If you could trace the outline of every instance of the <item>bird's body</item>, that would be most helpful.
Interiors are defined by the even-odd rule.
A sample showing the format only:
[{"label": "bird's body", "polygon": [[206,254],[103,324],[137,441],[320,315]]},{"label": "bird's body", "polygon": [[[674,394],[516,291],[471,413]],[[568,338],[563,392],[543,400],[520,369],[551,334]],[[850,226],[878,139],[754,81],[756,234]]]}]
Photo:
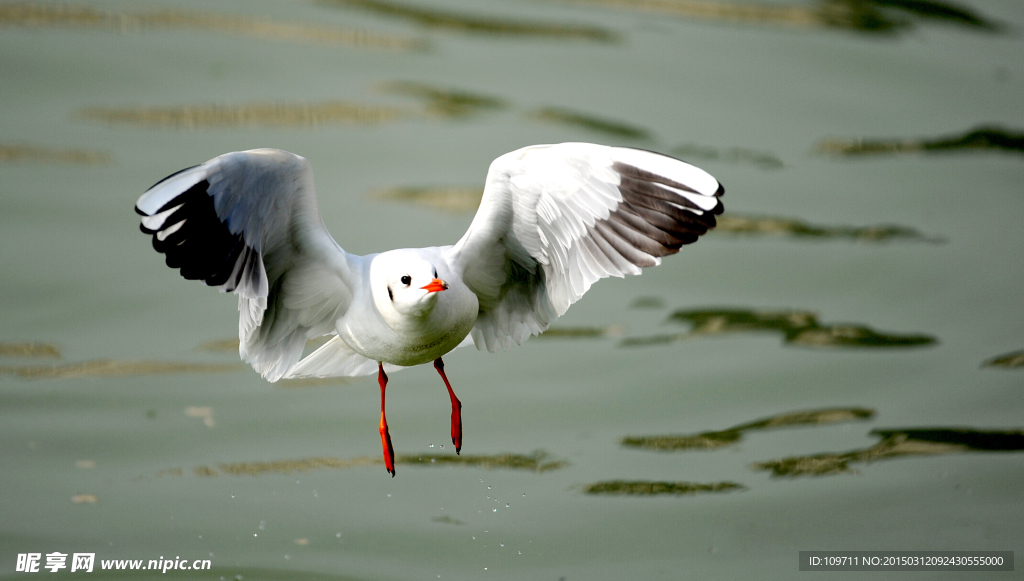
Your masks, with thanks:
[{"label": "bird's body", "polygon": [[[384,412],[385,366],[411,366],[433,361],[448,388],[453,407],[452,434],[457,450],[461,447],[461,406],[445,377],[441,357],[471,337],[477,348],[494,351],[516,345],[543,331],[600,278],[640,273],[640,268],[655,265],[714,226],[724,190],[714,177],[687,163],[651,152],[578,143],[526,147],[499,157],[491,164],[479,210],[465,235],[452,246],[394,250],[365,256],[350,255],[330,237],[319,215],[311,167],[304,158],[280,150],[264,149],[226,154],[169,176],[149,189],[137,202],[143,232],[153,235],[153,246],[184,276],[238,295],[240,356],[271,382],[287,377],[368,375],[377,371],[382,393],[381,435],[388,469],[394,474]],[[332,339],[304,358],[300,356],[308,339],[333,334]]]},{"label": "bird's body", "polygon": [[[445,252],[449,248],[432,248],[395,250],[366,257],[367,267],[362,277],[368,284],[361,284],[357,278],[355,286],[365,291],[356,293],[348,310],[337,322],[336,331],[340,341],[349,349],[370,360],[401,366],[412,366],[430,362],[447,353],[460,344],[470,332],[477,318],[478,304],[476,296],[455,273],[446,259]],[[385,292],[364,292],[373,288],[388,288],[385,272],[400,270],[415,273],[417,263],[421,266],[419,275],[412,273],[410,287],[419,289],[435,278],[450,282],[444,292],[427,292],[422,309],[411,308],[401,311],[395,308],[396,303]],[[392,287],[402,284],[399,279]]]}]

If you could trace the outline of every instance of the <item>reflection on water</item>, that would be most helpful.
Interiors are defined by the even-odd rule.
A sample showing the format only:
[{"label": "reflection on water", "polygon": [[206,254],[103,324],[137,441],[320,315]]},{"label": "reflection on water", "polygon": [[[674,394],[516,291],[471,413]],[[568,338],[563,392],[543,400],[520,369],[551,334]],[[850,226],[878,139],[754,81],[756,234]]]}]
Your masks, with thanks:
[{"label": "reflection on water", "polygon": [[0,375],[11,375],[25,379],[75,379],[82,378],[191,373],[216,373],[241,371],[246,368],[239,363],[225,364],[213,364],[159,361],[119,361],[108,359],[98,359],[81,362],[64,364],[40,365],[0,366]]},{"label": "reflection on water", "polygon": [[675,147],[670,151],[673,156],[689,161],[696,159],[726,162],[731,163],[748,163],[763,169],[778,169],[784,167],[783,161],[773,154],[768,152],[757,151],[739,147],[722,150],[712,147],[693,144],[685,144]]},{"label": "reflection on water", "polygon": [[961,134],[921,139],[877,139],[873,140],[857,139],[850,140],[836,139],[825,139],[815,147],[818,152],[836,156],[852,156],[870,154],[893,154],[911,152],[940,153],[967,150],[993,150],[1017,153],[1024,153],[1024,132],[991,126],[982,126],[967,131]]},{"label": "reflection on water", "polygon": [[59,347],[52,343],[34,342],[0,342],[0,356],[9,357],[38,358],[56,358],[58,359],[62,357]]},{"label": "reflection on water", "polygon": [[650,139],[650,134],[644,129],[621,122],[597,117],[588,114],[561,108],[550,107],[537,110],[530,115],[532,119],[583,129],[602,134],[608,137],[643,140]]},{"label": "reflection on water", "polygon": [[235,105],[192,105],[165,107],[89,107],[78,110],[76,119],[151,128],[176,129],[286,127],[310,129],[333,123],[351,123],[374,124],[412,116],[410,111],[389,107],[360,105],[343,101],[326,101],[315,103],[254,103]]},{"label": "reflection on water", "polygon": [[753,464],[752,468],[756,470],[769,471],[776,477],[788,477],[809,475],[818,476],[842,473],[856,473],[848,465],[856,463],[869,463],[877,460],[901,457],[921,456],[975,452],[1007,452],[1024,450],[1024,431],[989,431],[955,428],[931,428],[927,429],[887,430],[872,430],[871,434],[882,439],[874,446],[842,453],[828,453],[797,457],[791,457]]},{"label": "reflection on water", "polygon": [[462,521],[452,518],[446,515],[443,515],[431,518],[431,521],[444,524],[459,525],[465,525],[466,523]]},{"label": "reflection on water", "polygon": [[508,469],[525,470],[539,473],[566,468],[570,463],[560,460],[551,460],[548,454],[540,450],[530,455],[513,454],[485,455],[445,455],[423,454],[411,455],[407,454],[397,455],[395,461],[398,463],[419,466],[467,466],[488,469]]},{"label": "reflection on water", "polygon": [[910,227],[895,225],[863,226],[824,226],[811,224],[798,219],[789,218],[739,215],[730,213],[718,217],[718,224],[711,233],[749,235],[782,235],[805,239],[834,240],[845,240],[859,242],[885,242],[896,240],[918,241],[932,243],[946,242],[943,238],[926,235]]},{"label": "reflection on water", "polygon": [[237,353],[239,348],[239,338],[228,338],[226,339],[221,339],[208,341],[201,344],[195,349],[198,351],[203,351],[217,353],[228,353],[233,352]]},{"label": "reflection on water", "polygon": [[95,150],[79,149],[57,149],[24,144],[0,144],[0,163],[29,162],[67,164],[94,165],[109,164],[113,162],[113,158],[109,153]]},{"label": "reflection on water", "polygon": [[359,377],[326,377],[322,378],[311,377],[307,378],[294,378],[282,379],[272,385],[277,388],[292,389],[343,386],[351,384],[363,379]]},{"label": "reflection on water", "polygon": [[215,422],[213,416],[213,408],[209,406],[189,406],[185,408],[184,413],[187,417],[202,419],[205,426],[211,428],[215,427]]},{"label": "reflection on water", "polygon": [[976,30],[995,31],[1001,28],[998,24],[982,17],[968,8],[930,0],[821,0],[810,6],[788,6],[777,4],[749,2],[727,2],[708,0],[555,0],[568,3],[603,6],[664,14],[696,19],[731,23],[754,24],[792,28],[826,28],[868,33],[893,33],[911,29],[923,21],[933,21],[963,26]]},{"label": "reflection on water", "polygon": [[[487,469],[503,469],[522,470],[540,473],[563,468],[569,465],[567,461],[553,460],[545,452],[539,451],[529,455],[517,454],[473,455],[413,454],[396,454],[394,463],[415,466],[460,466]],[[358,457],[347,459],[328,457],[311,457],[294,460],[284,460],[260,462],[218,463],[216,467],[204,466],[193,468],[193,474],[205,477],[213,477],[221,475],[245,476],[258,476],[266,474],[293,474],[325,469],[343,469],[383,465],[382,457]],[[182,475],[180,469],[163,470],[158,475]]]},{"label": "reflection on water", "polygon": [[437,186],[439,187],[408,187],[379,190],[369,193],[370,197],[383,200],[404,202],[439,210],[458,213],[475,211],[479,205],[482,195],[482,187]]},{"label": "reflection on water", "polygon": [[994,367],[1011,368],[1024,367],[1024,350],[1004,354],[985,361],[982,365],[982,367]]},{"label": "reflection on water", "polygon": [[635,299],[630,306],[631,308],[650,309],[658,309],[667,307],[666,306],[665,300],[659,297],[643,296]]},{"label": "reflection on water", "polygon": [[936,344],[937,338],[927,335],[903,335],[880,333],[865,326],[844,324],[822,325],[818,320],[816,314],[808,311],[759,311],[748,309],[696,309],[676,311],[669,317],[668,321],[692,324],[692,329],[687,333],[626,338],[621,342],[621,346],[643,346],[670,343],[701,336],[740,332],[775,332],[782,335],[786,344],[808,347],[847,347],[870,348],[911,347]]},{"label": "reflection on water", "polygon": [[584,493],[592,495],[623,495],[642,496],[665,495],[684,495],[702,493],[719,493],[746,490],[746,486],[736,483],[727,481],[707,484],[688,482],[640,481],[610,480],[612,481],[603,481],[588,485],[584,488]]},{"label": "reflection on water", "polygon": [[665,451],[682,450],[704,450],[715,449],[735,444],[741,441],[744,432],[799,426],[815,426],[870,419],[875,415],[875,410],[864,408],[830,408],[826,409],[790,412],[745,423],[722,430],[687,435],[637,436],[626,436],[620,441],[623,446]]},{"label": "reflection on water", "polygon": [[84,493],[80,493],[72,496],[71,501],[76,504],[96,504],[99,500],[97,496],[93,494]]},{"label": "reflection on water", "polygon": [[81,5],[57,4],[26,2],[0,3],[0,26],[90,28],[122,33],[148,29],[190,29],[252,37],[265,40],[349,46],[357,48],[396,51],[418,50],[426,46],[422,40],[398,35],[391,35],[355,29],[275,21],[267,18],[251,18],[190,11],[162,10],[143,12],[112,12]]},{"label": "reflection on water", "polygon": [[611,32],[601,28],[569,24],[558,24],[479,16],[381,0],[315,0],[321,5],[360,9],[370,11],[377,15],[405,20],[424,27],[461,32],[490,35],[543,37],[559,39],[579,39],[601,41],[612,41],[616,36]]},{"label": "reflection on water", "polygon": [[621,337],[625,332],[625,328],[623,325],[615,324],[603,327],[574,327],[552,326],[536,337],[541,338],[548,338],[569,339],[588,338]]},{"label": "reflection on water", "polygon": [[445,118],[460,118],[469,116],[482,111],[507,109],[508,104],[505,100],[495,97],[450,89],[444,89],[424,84],[412,82],[389,82],[380,85],[380,89],[385,92],[417,98],[423,100],[428,114]]}]

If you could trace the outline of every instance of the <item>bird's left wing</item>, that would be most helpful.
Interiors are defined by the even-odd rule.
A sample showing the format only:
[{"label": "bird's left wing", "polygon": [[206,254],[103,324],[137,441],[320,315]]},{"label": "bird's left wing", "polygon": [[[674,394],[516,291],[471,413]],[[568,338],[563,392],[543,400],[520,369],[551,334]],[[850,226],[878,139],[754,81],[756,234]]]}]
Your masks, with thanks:
[{"label": "bird's left wing", "polygon": [[185,279],[197,279],[238,295],[240,355],[268,380],[275,381],[286,375],[297,363],[307,339],[330,333],[351,302],[355,257],[346,253],[328,233],[318,212],[312,170],[307,159],[281,150],[262,149],[225,154],[198,166],[183,170],[157,183],[139,198],[135,210],[142,215],[142,232],[152,235],[154,249],[166,255],[167,266],[179,269]]},{"label": "bird's left wing", "polygon": [[490,165],[481,205],[465,236],[449,251],[449,261],[459,269],[465,282],[478,296],[480,309],[472,334],[476,347],[493,351],[519,343],[543,331],[600,278],[640,273],[640,268],[660,264],[660,257],[676,253],[682,245],[693,242],[716,224],[715,215],[722,213],[723,188],[715,178],[700,169],[676,159],[647,151],[582,143],[530,146],[501,156]]}]

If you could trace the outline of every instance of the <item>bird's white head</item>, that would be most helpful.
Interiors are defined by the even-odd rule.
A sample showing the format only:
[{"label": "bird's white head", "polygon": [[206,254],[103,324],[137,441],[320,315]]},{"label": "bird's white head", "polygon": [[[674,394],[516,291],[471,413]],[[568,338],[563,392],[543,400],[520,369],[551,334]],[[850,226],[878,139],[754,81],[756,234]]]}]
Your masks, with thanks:
[{"label": "bird's white head", "polygon": [[409,250],[394,250],[378,254],[372,261],[370,267],[370,280],[374,301],[379,311],[393,324],[400,324],[402,319],[420,319],[428,315],[436,303],[441,292],[448,289],[448,284],[439,277],[436,266],[417,252]]}]

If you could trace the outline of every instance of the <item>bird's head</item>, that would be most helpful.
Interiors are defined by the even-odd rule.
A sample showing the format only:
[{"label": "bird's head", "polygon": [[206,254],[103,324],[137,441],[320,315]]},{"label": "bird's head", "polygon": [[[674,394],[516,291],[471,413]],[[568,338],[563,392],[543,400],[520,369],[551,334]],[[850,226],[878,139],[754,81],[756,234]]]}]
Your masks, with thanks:
[{"label": "bird's head", "polygon": [[438,276],[437,268],[431,262],[415,251],[395,250],[380,254],[373,259],[370,268],[370,279],[374,300],[380,312],[384,314],[395,312],[403,317],[420,318],[428,314],[436,303],[439,294],[448,288],[448,284]]}]

